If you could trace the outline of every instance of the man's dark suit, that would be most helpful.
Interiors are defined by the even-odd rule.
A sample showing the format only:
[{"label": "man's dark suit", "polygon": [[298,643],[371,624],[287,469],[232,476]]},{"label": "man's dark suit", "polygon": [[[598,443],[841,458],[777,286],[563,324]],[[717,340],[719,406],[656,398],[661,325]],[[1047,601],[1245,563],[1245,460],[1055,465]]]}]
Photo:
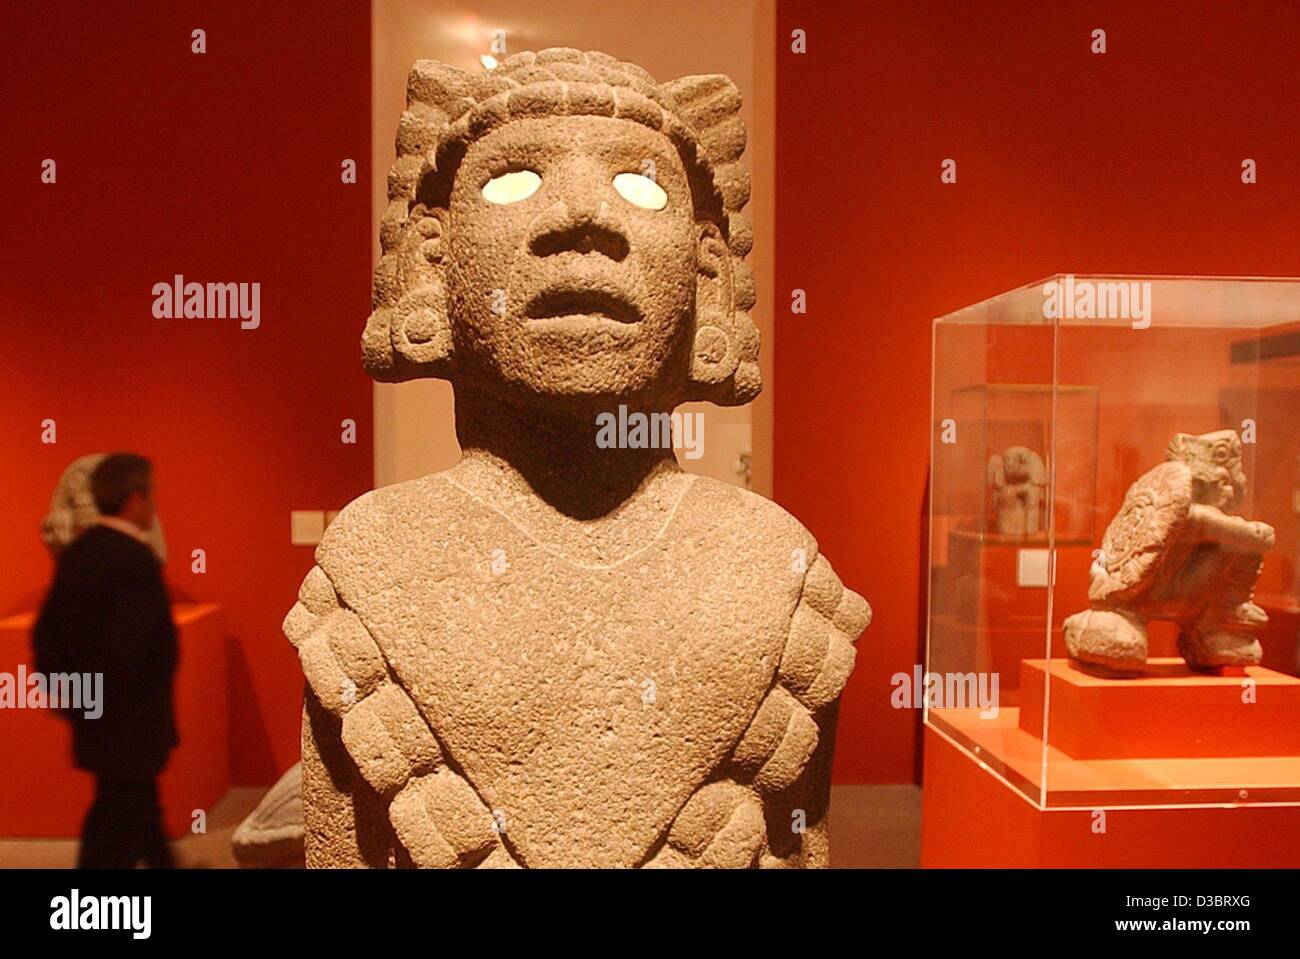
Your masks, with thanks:
[{"label": "man's dark suit", "polygon": [[131,867],[140,857],[154,865],[171,864],[162,833],[154,777],[163,770],[171,750],[178,742],[172,706],[172,682],[178,659],[176,635],[160,565],[147,545],[113,528],[97,525],[80,534],[59,556],[55,576],[34,630],[36,668],[47,675],[59,672],[102,673],[102,715],[89,720],[81,710],[64,713],[72,721],[74,763],[97,776],[96,799],[83,826],[82,865]]}]

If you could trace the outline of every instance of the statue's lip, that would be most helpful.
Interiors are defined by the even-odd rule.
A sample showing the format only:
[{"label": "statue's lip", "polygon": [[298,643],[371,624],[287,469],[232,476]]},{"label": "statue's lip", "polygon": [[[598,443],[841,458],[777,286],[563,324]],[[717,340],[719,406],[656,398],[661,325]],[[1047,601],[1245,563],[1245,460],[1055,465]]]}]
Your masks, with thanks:
[{"label": "statue's lip", "polygon": [[540,321],[587,318],[629,325],[640,323],[642,318],[639,310],[631,300],[617,292],[602,288],[566,286],[548,288],[529,300],[523,311],[524,318],[529,321]]}]

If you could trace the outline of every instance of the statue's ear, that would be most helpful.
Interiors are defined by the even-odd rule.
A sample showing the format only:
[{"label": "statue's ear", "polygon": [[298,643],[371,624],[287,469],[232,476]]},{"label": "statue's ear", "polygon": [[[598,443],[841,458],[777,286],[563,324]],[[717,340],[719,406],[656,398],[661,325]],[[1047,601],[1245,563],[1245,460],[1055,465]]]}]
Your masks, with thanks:
[{"label": "statue's ear", "polygon": [[1047,482],[1047,472],[1043,458],[1035,451],[1030,450],[1028,454],[1030,462],[1030,479],[1032,483],[1039,485],[1045,485]]},{"label": "statue's ear", "polygon": [[707,400],[722,405],[740,405],[754,398],[762,388],[758,364],[759,332],[749,313],[755,303],[755,287],[753,277],[741,254],[735,252],[735,244],[724,238],[717,224],[706,220],[697,225],[696,322],[687,400]]},{"label": "statue's ear", "polygon": [[375,270],[373,290],[373,310],[363,335],[363,358],[366,371],[377,380],[393,382],[423,377],[446,377],[452,372],[452,344],[443,277],[445,256],[447,212],[416,204],[399,228],[394,241]]},{"label": "statue's ear", "polygon": [[691,151],[698,151],[699,166],[692,171],[692,190],[696,193],[699,254],[698,258],[696,331],[687,399],[705,399],[723,405],[740,405],[754,398],[762,388],[758,362],[759,334],[750,316],[756,300],[755,282],[745,260],[753,244],[753,227],[741,211],[749,199],[750,179],[740,159],[747,141],[739,90],[729,78],[723,75],[686,76],[660,86],[688,133]]},{"label": "statue's ear", "polygon": [[989,485],[999,489],[1005,485],[1005,470],[1003,457],[999,454],[994,453],[990,458],[987,469],[987,476]]},{"label": "statue's ear", "polygon": [[696,304],[696,330],[691,369],[691,379],[707,388],[715,387],[734,375],[738,360],[737,345],[730,333],[734,308],[734,279],[730,254],[715,223],[707,222],[697,227],[698,256]]},{"label": "statue's ear", "polygon": [[445,210],[414,205],[397,232],[396,238],[374,272],[374,309],[363,335],[363,355],[367,372],[380,381],[397,381],[425,377],[447,377],[452,371],[452,343],[444,279],[448,216]]},{"label": "statue's ear", "polygon": [[408,78],[407,109],[401,117],[397,138],[397,158],[388,175],[389,204],[381,223],[380,237],[383,253],[373,279],[373,309],[362,339],[364,368],[376,380],[392,382],[424,377],[448,378],[454,367],[443,277],[448,219],[445,207],[417,202],[422,184],[436,179],[434,160],[442,132],[486,93],[494,89],[491,80],[430,60],[416,62]]}]

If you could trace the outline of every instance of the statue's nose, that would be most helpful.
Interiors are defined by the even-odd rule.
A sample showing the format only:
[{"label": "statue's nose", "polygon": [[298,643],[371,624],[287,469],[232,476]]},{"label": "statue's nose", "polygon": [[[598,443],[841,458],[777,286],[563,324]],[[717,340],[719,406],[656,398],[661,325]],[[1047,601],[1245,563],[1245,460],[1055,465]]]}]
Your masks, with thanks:
[{"label": "statue's nose", "polygon": [[629,241],[622,221],[602,196],[600,184],[589,176],[569,176],[558,199],[538,217],[531,228],[528,246],[533,255],[543,257],[569,252],[583,254],[596,253],[617,261],[625,259],[629,252]]}]

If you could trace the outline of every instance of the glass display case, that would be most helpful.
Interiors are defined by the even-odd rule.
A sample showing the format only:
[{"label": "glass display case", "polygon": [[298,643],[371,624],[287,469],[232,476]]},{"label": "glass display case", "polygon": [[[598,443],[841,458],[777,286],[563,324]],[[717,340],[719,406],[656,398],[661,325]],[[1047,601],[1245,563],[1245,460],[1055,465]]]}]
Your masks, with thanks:
[{"label": "glass display case", "polygon": [[1300,279],[1056,275],[949,314],[934,321],[925,722],[1041,808],[1300,802],[1300,705],[1297,543],[1300,504]]}]

